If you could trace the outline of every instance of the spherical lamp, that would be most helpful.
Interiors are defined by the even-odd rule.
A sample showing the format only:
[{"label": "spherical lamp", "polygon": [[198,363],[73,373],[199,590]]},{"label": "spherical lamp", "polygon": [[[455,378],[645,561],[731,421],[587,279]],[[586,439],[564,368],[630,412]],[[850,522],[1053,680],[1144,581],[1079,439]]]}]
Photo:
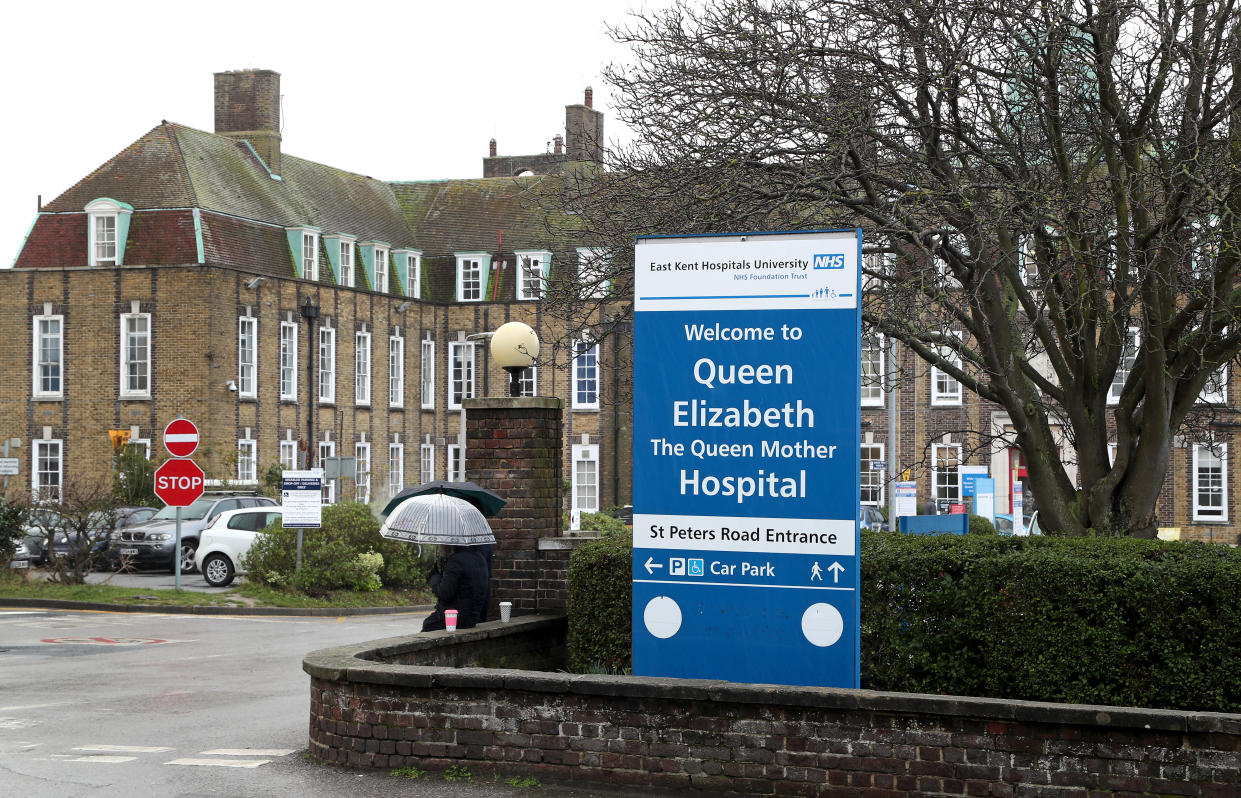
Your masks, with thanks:
[{"label": "spherical lamp", "polygon": [[521,322],[509,322],[500,326],[491,337],[490,347],[492,358],[510,374],[509,395],[515,397],[521,395],[521,376],[525,369],[533,365],[540,351],[539,337],[530,326]]}]

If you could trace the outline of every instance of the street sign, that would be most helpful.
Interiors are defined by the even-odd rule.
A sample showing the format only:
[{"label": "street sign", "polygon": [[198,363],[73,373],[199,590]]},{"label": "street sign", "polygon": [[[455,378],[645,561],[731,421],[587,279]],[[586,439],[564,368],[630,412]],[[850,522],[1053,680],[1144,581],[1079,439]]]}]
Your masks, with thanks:
[{"label": "street sign", "polygon": [[167,450],[175,457],[187,457],[195,451],[199,442],[199,430],[189,419],[180,418],[172,421],[167,425],[164,434],[164,443]]},{"label": "street sign", "polygon": [[287,528],[320,528],[322,521],[322,485],[325,474],[321,468],[309,470],[286,470],[282,472],[282,527]]},{"label": "street sign", "polygon": [[202,496],[204,489],[204,472],[192,460],[182,459],[174,459],[164,462],[155,472],[155,493],[167,506],[180,507],[188,506]]},{"label": "street sign", "polygon": [[825,232],[639,239],[635,251],[633,614],[633,671],[640,675],[856,688],[859,684],[859,573],[857,515],[860,475],[860,230]]}]

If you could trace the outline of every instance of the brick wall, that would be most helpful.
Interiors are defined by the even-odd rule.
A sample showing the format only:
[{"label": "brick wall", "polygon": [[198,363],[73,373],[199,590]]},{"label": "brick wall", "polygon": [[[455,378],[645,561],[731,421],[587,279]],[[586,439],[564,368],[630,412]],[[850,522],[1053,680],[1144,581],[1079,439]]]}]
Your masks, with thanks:
[{"label": "brick wall", "polygon": [[310,754],[321,761],[366,768],[481,766],[511,775],[672,791],[731,791],[735,794],[887,798],[910,795],[1063,798],[1118,798],[1142,795],[1233,797],[1241,794],[1241,716],[830,689],[750,685],[716,681],[586,675],[468,667],[486,660],[490,645],[496,653],[528,651],[511,639],[530,633],[545,647],[549,627],[564,631],[563,619],[521,618],[508,625],[493,623],[460,634],[433,633],[311,653],[302,666],[311,676]]}]

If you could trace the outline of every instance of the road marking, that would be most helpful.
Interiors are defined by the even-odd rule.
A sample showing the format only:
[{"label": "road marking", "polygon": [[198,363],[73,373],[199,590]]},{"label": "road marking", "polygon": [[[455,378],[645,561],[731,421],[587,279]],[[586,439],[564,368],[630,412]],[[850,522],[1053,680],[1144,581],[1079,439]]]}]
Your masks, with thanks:
[{"label": "road marking", "polygon": [[0,707],[0,712],[4,712],[46,708],[65,705],[72,702],[65,701],[63,702],[58,702],[29,705],[19,705]]},{"label": "road marking", "polygon": [[44,643],[82,645],[114,645],[123,646],[156,645],[169,642],[168,640],[156,638],[130,637],[62,637],[58,638],[47,638],[40,641]]},{"label": "road marking", "polygon": [[111,745],[103,744],[105,745],[91,745],[75,747],[71,750],[78,751],[91,751],[121,753],[161,753],[175,751],[174,747],[138,746]]},{"label": "road marking", "polygon": [[209,766],[243,768],[256,768],[271,761],[267,759],[249,760],[183,758],[165,762],[166,765]]},{"label": "road marking", "polygon": [[134,761],[138,758],[131,756],[107,755],[90,755],[69,759],[66,761],[83,762],[108,763],[122,763]]},{"label": "road marking", "polygon": [[259,756],[276,757],[285,756],[294,753],[296,749],[213,749],[200,752],[201,756]]}]

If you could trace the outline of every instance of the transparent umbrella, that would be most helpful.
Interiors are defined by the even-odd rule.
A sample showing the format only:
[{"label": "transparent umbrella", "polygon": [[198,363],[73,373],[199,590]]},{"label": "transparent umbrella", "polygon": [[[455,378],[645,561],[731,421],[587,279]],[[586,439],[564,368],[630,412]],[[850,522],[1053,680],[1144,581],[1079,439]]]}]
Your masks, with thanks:
[{"label": "transparent umbrella", "polygon": [[483,514],[469,501],[443,493],[433,493],[409,497],[393,509],[381,527],[380,533],[383,537],[412,543],[463,546],[494,544],[495,538]]}]

